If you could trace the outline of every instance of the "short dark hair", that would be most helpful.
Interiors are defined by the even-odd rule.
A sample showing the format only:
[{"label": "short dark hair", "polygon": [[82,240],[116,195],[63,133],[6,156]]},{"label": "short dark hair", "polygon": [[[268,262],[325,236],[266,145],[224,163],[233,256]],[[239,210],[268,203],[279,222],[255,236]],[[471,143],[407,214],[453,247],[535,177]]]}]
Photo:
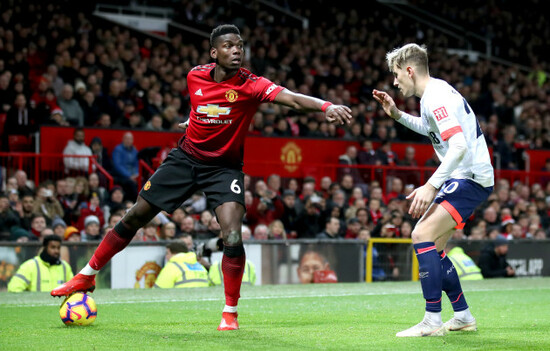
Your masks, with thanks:
[{"label": "short dark hair", "polygon": [[210,37],[210,43],[211,47],[215,47],[215,40],[220,36],[227,34],[235,34],[240,35],[240,31],[239,30],[235,25],[231,24],[224,24],[218,26],[212,30]]},{"label": "short dark hair", "polygon": [[185,253],[189,251],[189,250],[186,244],[182,242],[171,242],[166,246],[170,251],[173,254],[175,254],[183,252]]},{"label": "short dark hair", "polygon": [[60,243],[62,242],[61,236],[60,238],[58,235],[52,234],[44,237],[43,242],[43,247],[47,247],[50,241],[56,241]]}]

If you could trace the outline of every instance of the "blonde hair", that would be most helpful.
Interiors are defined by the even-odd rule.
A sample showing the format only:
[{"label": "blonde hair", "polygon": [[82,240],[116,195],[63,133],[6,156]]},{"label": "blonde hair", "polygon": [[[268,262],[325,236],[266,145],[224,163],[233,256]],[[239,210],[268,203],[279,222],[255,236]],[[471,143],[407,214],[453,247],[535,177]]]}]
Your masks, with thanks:
[{"label": "blonde hair", "polygon": [[386,54],[386,60],[390,71],[393,72],[395,68],[401,68],[408,64],[414,67],[420,74],[428,74],[428,60],[427,47],[424,45],[419,45],[414,43],[410,43],[398,48],[396,48]]}]

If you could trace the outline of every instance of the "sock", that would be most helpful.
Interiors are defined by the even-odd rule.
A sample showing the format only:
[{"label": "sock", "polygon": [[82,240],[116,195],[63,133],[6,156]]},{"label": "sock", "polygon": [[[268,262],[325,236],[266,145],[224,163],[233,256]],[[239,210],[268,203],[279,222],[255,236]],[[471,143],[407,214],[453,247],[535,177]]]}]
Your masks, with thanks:
[{"label": "sock", "polygon": [[224,282],[224,288],[226,300],[226,306],[236,307],[240,296],[240,291],[246,258],[243,245],[242,244],[239,246],[224,246],[224,252],[222,260],[222,270]]},{"label": "sock", "polygon": [[435,325],[442,325],[441,312],[431,312],[427,311],[426,310],[424,319],[430,322],[430,324]]},{"label": "sock", "polygon": [[116,254],[124,249],[131,241],[137,230],[132,230],[125,225],[122,221],[119,221],[113,229],[109,230],[95,251],[89,262],[89,265],[93,270],[98,271]]},{"label": "sock", "polygon": [[466,310],[460,311],[455,311],[454,314],[455,318],[456,318],[464,322],[468,322],[473,321],[474,318],[469,309],[469,308],[464,309]]},{"label": "sock", "polygon": [[456,269],[453,264],[449,257],[446,255],[444,251],[440,252],[442,271],[442,290],[445,291],[450,301],[455,312],[466,310],[468,307],[464,296]]},{"label": "sock", "polygon": [[225,305],[225,308],[224,306],[223,312],[233,313],[237,313],[237,306],[231,306]]},{"label": "sock", "polygon": [[78,273],[85,275],[96,275],[99,271],[92,268],[89,263]]},{"label": "sock", "polygon": [[426,311],[431,312],[441,312],[442,280],[442,268],[439,256],[434,242],[421,242],[423,243],[413,244],[419,264],[419,274],[423,295],[426,301]]}]

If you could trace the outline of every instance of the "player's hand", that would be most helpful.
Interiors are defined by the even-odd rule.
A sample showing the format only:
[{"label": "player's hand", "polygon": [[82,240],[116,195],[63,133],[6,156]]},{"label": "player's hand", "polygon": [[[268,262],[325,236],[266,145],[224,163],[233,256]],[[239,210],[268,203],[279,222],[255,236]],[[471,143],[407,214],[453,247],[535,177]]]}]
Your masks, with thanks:
[{"label": "player's hand", "polygon": [[331,105],[326,108],[325,113],[325,117],[328,122],[333,123],[338,123],[342,125],[346,124],[350,124],[352,119],[351,110],[348,106],[340,105]]},{"label": "player's hand", "polygon": [[398,120],[400,117],[399,111],[393,99],[390,95],[385,92],[374,89],[373,92],[373,97],[376,101],[380,103],[387,115],[396,120]]},{"label": "player's hand", "polygon": [[189,125],[190,117],[186,122],[180,123],[178,124],[178,128],[183,129],[181,130],[186,130]]},{"label": "player's hand", "polygon": [[416,189],[410,194],[405,199],[409,200],[413,199],[408,212],[413,218],[420,218],[426,211],[433,200],[438,190],[432,186],[432,185],[428,183]]}]

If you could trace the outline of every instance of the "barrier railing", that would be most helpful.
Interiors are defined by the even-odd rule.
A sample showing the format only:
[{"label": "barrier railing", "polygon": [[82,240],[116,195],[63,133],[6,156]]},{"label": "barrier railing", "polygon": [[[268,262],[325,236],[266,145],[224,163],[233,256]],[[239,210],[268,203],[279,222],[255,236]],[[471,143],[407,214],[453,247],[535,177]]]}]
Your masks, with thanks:
[{"label": "barrier railing", "polygon": [[[5,178],[12,176],[19,170],[23,170],[27,175],[28,179],[33,181],[36,187],[45,180],[55,180],[70,176],[83,176],[87,177],[90,172],[97,172],[100,178],[101,185],[111,189],[114,184],[114,179],[97,161],[95,156],[69,155],[46,153],[8,152],[0,152],[0,166]],[[70,166],[68,169],[66,165]]]}]

